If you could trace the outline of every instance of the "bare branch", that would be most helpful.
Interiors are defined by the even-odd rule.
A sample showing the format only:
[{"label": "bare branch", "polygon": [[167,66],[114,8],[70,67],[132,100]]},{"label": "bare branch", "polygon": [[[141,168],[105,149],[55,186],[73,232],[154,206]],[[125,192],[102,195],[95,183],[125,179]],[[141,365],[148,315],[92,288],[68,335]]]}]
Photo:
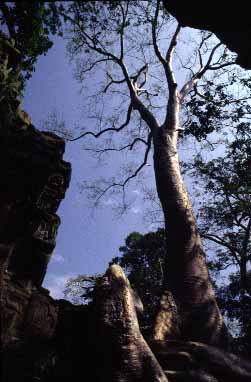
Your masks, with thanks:
[{"label": "bare branch", "polygon": [[205,233],[201,232],[203,233],[200,233],[203,238],[210,240],[218,244],[227,248],[231,251],[231,253],[234,257],[238,264],[240,264],[240,259],[239,261],[237,254],[236,256],[236,252],[240,254],[238,250],[225,241],[220,237],[215,234]]},{"label": "bare branch", "polygon": [[177,38],[180,31],[181,27],[178,23],[178,25],[173,35],[165,57],[165,59],[162,55],[160,51],[157,43],[157,39],[156,30],[158,17],[159,13],[159,9],[160,1],[158,0],[157,3],[154,18],[152,21],[152,37],[154,50],[157,57],[163,66],[166,74],[167,82],[168,80],[169,91],[171,91],[176,83],[176,82],[172,68],[172,57],[175,47],[177,43]]},{"label": "bare branch", "polygon": [[118,188],[116,187],[122,188],[124,194],[124,192],[125,188],[128,183],[139,174],[140,171],[144,168],[147,163],[149,153],[151,148],[152,139],[152,135],[153,134],[149,133],[147,141],[147,147],[145,152],[143,161],[131,175],[127,177],[124,181],[119,183],[115,182],[111,184],[101,191],[96,199],[96,203],[95,201],[96,205],[102,197],[109,191],[113,188]]},{"label": "bare branch", "polygon": [[157,43],[157,38],[156,31],[157,23],[159,12],[160,0],[157,1],[157,3],[154,18],[152,21],[152,37],[154,50],[157,57],[164,67],[165,69],[166,65],[166,61],[164,57],[162,56]]},{"label": "bare branch", "polygon": [[[133,85],[135,93],[146,83],[146,75],[148,68],[148,64],[146,64],[142,66],[135,75],[133,75],[129,76],[129,79],[132,80]],[[124,78],[120,80],[114,80],[110,74],[108,72],[107,75],[110,79],[110,81],[106,86],[104,90],[104,93],[106,93],[109,88],[112,84],[119,84],[124,83],[127,81],[126,78]],[[138,88],[137,81],[142,73],[144,74],[144,79]]]},{"label": "bare branch", "polygon": [[167,67],[166,65],[167,74],[167,78],[169,89],[169,91],[173,90],[174,87],[176,87],[176,82],[172,67],[172,58],[177,42],[178,34],[180,33],[181,27],[179,23],[173,35],[168,49],[166,55],[166,59]]},{"label": "bare branch", "polygon": [[102,62],[112,61],[111,60],[111,58],[106,58],[98,60],[97,60],[91,64],[88,68],[84,69],[81,69],[81,72],[82,74],[92,70],[96,65]]},{"label": "bare branch", "polygon": [[128,12],[128,8],[129,4],[127,2],[126,4],[126,8],[125,13],[123,7],[120,2],[119,5],[119,6],[121,10],[122,15],[122,19],[123,19],[121,28],[120,33],[120,59],[122,62],[124,55],[124,29],[126,24],[126,20]]},{"label": "bare branch", "polygon": [[86,151],[91,151],[97,153],[102,153],[100,154],[107,152],[114,151],[118,152],[122,151],[126,149],[132,150],[136,143],[139,142],[143,143],[146,145],[148,145],[148,142],[142,138],[136,137],[130,144],[123,146],[119,148],[107,147],[109,148],[99,149],[95,149],[85,148]]},{"label": "bare branch", "polygon": [[223,43],[219,43],[215,45],[210,54],[206,64],[202,69],[202,70],[199,71],[197,75],[198,75],[200,79],[208,69],[209,68],[213,58],[215,52],[222,44]]},{"label": "bare branch", "polygon": [[134,173],[125,180],[123,185],[125,186],[131,179],[135,178],[142,169],[147,163],[149,153],[151,148],[152,139],[152,135],[153,134],[149,133],[147,142],[147,146],[144,157],[143,163],[136,169]]},{"label": "bare branch", "polygon": [[137,81],[142,73],[143,73],[145,77],[143,81],[140,85],[140,86],[136,88],[140,89],[146,82],[146,74],[148,70],[148,65],[147,63],[141,67],[137,73],[133,76],[131,76],[132,81],[133,79],[133,84],[136,85],[137,85]]},{"label": "bare branch", "polygon": [[224,194],[226,199],[227,204],[233,217],[234,217],[235,221],[238,224],[236,225],[242,228],[242,229],[246,230],[246,227],[242,224],[240,219],[238,219],[236,214],[234,210],[228,194],[227,190],[224,190]]},{"label": "bare branch", "polygon": [[208,33],[207,35],[206,33],[206,36],[202,38],[201,42],[198,48],[198,53],[199,57],[200,67],[202,70],[203,66],[203,62],[202,58],[201,49],[202,47],[205,43],[212,35],[212,33]]},{"label": "bare branch", "polygon": [[110,79],[110,81],[105,87],[103,91],[105,94],[109,88],[112,84],[120,84],[126,82],[126,79],[125,78],[121,80],[114,80],[110,74],[108,72],[107,75]]},{"label": "bare branch", "polygon": [[150,110],[148,110],[139,98],[136,96],[133,101],[133,108],[136,110],[138,110],[141,117],[150,129],[152,131],[156,130],[159,126],[158,122],[153,115]]},{"label": "bare branch", "polygon": [[110,131],[114,132],[118,132],[125,128],[129,124],[131,116],[132,108],[132,103],[130,103],[127,113],[126,121],[119,127],[117,128],[113,127],[111,128],[107,128],[102,130],[97,133],[96,134],[90,131],[82,133],[81,135],[77,137],[72,139],[68,139],[68,141],[75,141],[85,137],[85,136],[90,135],[96,138],[98,138],[105,133]]},{"label": "bare branch", "polygon": [[214,64],[208,67],[209,70],[216,70],[224,68],[228,66],[230,66],[236,64],[236,62],[235,61],[231,61],[223,64],[218,65],[214,65]]},{"label": "bare branch", "polygon": [[200,46],[198,50],[199,57],[200,67],[202,70],[203,66],[203,62],[201,52],[200,50],[201,46]]},{"label": "bare branch", "polygon": [[[186,83],[185,83],[180,92],[180,101],[182,102],[186,96],[196,85],[199,80],[200,80],[207,70],[214,70],[214,66],[210,65],[212,61],[214,55],[216,51],[222,44],[218,42],[213,48],[210,53],[209,57],[206,64],[203,66],[201,66],[200,70]],[[218,68],[227,66],[232,65],[232,61],[231,63],[227,63],[219,65],[216,67]],[[201,45],[198,51],[199,53],[200,61],[200,65],[203,65],[200,51]],[[203,44],[204,42],[206,40],[203,40]]]}]

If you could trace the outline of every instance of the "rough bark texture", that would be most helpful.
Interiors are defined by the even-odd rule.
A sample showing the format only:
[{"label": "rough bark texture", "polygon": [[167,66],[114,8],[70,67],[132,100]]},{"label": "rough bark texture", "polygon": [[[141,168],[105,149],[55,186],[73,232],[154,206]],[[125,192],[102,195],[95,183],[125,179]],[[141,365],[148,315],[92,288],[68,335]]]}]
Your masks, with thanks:
[{"label": "rough bark texture", "polygon": [[238,57],[236,62],[244,68],[251,69],[251,50],[250,46],[251,32],[251,28],[249,19],[248,4],[247,2],[240,3],[230,6],[228,1],[225,0],[217,7],[209,2],[203,3],[203,7],[199,5],[196,0],[185,2],[182,0],[162,0],[166,8],[179,22],[183,26],[188,26],[193,28],[212,31],[230,50],[237,53]]},{"label": "rough bark texture", "polygon": [[[195,340],[223,347],[227,346],[228,339],[227,332],[216,302],[214,292],[210,281],[200,238],[197,229],[190,202],[180,173],[179,160],[177,150],[177,130],[160,127],[154,138],[154,162],[158,195],[162,204],[166,222],[168,255],[165,274],[166,278],[165,283],[172,293],[178,308],[178,314],[180,318],[179,324],[181,333],[181,338],[189,340]],[[169,332],[163,324],[163,308],[156,319],[154,337],[162,340],[169,337]]]},{"label": "rough bark texture", "polygon": [[95,327],[95,336],[102,338],[99,351],[101,351],[102,366],[100,370],[100,380],[103,380],[103,375],[109,375],[109,380],[114,381],[126,382],[133,381],[147,381],[166,382],[167,380],[163,371],[149,347],[140,332],[133,296],[130,285],[121,268],[117,265],[112,265],[106,273],[97,289],[94,301],[94,314],[96,322]]}]

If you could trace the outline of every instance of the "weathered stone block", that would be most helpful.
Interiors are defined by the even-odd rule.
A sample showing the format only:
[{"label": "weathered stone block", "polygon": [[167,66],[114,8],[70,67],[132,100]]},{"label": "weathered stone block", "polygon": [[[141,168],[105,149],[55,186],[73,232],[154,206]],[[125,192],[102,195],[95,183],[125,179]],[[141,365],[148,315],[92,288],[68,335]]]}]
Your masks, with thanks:
[{"label": "weathered stone block", "polygon": [[27,338],[31,337],[35,338],[39,341],[41,339],[46,340],[52,338],[55,334],[57,324],[58,316],[58,308],[57,304],[53,299],[48,296],[44,295],[40,293],[34,293],[31,298],[27,309],[27,313],[24,325],[24,336]]}]

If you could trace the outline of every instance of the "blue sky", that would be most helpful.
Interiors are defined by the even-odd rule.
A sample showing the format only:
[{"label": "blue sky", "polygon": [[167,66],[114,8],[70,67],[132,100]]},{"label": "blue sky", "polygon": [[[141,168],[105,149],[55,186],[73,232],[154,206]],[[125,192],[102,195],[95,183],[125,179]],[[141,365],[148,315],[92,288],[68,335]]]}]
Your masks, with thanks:
[{"label": "blue sky", "polygon": [[[118,248],[122,245],[127,235],[133,231],[147,232],[151,228],[150,224],[144,222],[142,218],[143,206],[141,192],[133,186],[130,191],[135,200],[134,205],[126,215],[121,218],[117,219],[111,211],[115,201],[110,198],[104,199],[102,208],[94,210],[89,208],[89,204],[85,193],[80,193],[79,184],[83,180],[93,179],[93,174],[100,174],[107,175],[112,164],[108,161],[106,168],[100,169],[89,153],[82,150],[83,140],[66,144],[66,151],[64,159],[72,163],[72,180],[65,198],[62,202],[58,212],[62,221],[58,234],[56,247],[53,254],[44,283],[44,286],[50,290],[52,296],[57,298],[62,297],[62,290],[66,280],[72,276],[84,273],[91,274],[98,272],[104,272],[110,260],[119,254]],[[27,86],[23,103],[24,110],[28,111],[34,125],[39,129],[43,129],[43,125],[49,114],[56,113],[60,119],[64,120],[67,128],[71,128],[79,122],[84,126],[85,120],[81,112],[83,98],[79,96],[79,85],[73,78],[72,72],[73,68],[66,57],[64,41],[57,38],[54,45],[46,56],[40,57],[36,66],[36,70]],[[150,182],[153,182],[153,172],[150,165],[148,172],[151,177]]]}]

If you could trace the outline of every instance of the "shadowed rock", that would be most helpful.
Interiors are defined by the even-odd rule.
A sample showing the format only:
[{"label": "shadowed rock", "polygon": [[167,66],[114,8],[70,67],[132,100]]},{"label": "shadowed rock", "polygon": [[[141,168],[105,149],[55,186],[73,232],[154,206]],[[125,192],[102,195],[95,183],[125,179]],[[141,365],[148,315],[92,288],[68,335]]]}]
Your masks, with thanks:
[{"label": "shadowed rock", "polygon": [[250,45],[251,33],[251,29],[249,13],[248,2],[241,2],[230,5],[228,1],[223,0],[218,8],[209,1],[203,3],[203,7],[195,0],[186,1],[180,0],[162,0],[167,10],[178,20],[181,25],[203,30],[208,30],[212,32],[232,51],[236,52],[238,56],[236,63],[247,69],[251,69],[251,49]]}]

